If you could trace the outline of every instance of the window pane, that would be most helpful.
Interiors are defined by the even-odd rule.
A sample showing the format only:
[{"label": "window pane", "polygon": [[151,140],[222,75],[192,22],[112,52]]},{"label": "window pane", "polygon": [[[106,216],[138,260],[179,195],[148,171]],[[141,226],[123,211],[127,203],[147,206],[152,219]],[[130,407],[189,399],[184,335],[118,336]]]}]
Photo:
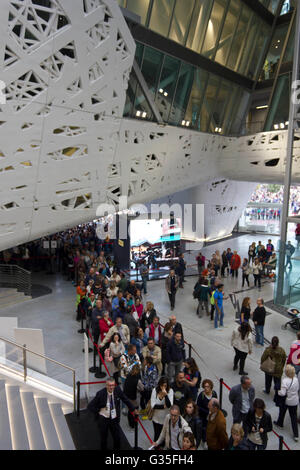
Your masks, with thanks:
[{"label": "window pane", "polygon": [[231,93],[233,93],[235,86],[231,84],[224,79],[221,83],[217,96],[212,106],[211,113],[211,118],[209,132],[217,132],[215,128],[222,129],[220,132],[224,133],[223,121],[225,112],[228,102]]},{"label": "window pane", "polygon": [[208,24],[207,28],[204,42],[201,53],[209,58],[213,58],[215,54],[215,48],[216,42],[223,17],[227,1],[215,0],[214,4]]},{"label": "window pane", "polygon": [[169,38],[181,44],[185,44],[185,40],[192,14],[195,0],[186,0],[182,1],[178,0],[176,4],[173,18],[170,33]]},{"label": "window pane", "polygon": [[265,131],[274,130],[274,126],[279,125],[288,121],[289,117],[290,86],[289,74],[279,76],[277,83],[276,88],[273,95],[272,100],[267,119]]},{"label": "window pane", "polygon": [[197,52],[200,52],[206,29],[206,27],[210,14],[213,3],[206,0],[196,0],[196,4],[188,35],[186,46],[191,49]]},{"label": "window pane", "polygon": [[126,101],[123,115],[125,116],[123,117],[132,117],[133,115],[133,106],[134,106],[137,83],[136,77],[133,71],[132,71],[130,75],[130,78],[128,84],[128,88],[126,94]]},{"label": "window pane", "polygon": [[133,117],[137,118],[136,117],[145,119],[149,120],[153,120],[153,115],[150,107],[139,85],[138,84],[137,89],[135,103],[133,114]]},{"label": "window pane", "polygon": [[140,43],[136,42],[136,46],[135,59],[140,67],[142,67],[141,66],[143,55],[144,46]]},{"label": "window pane", "polygon": [[215,121],[216,115],[214,112],[214,108],[219,85],[221,79],[218,77],[214,75],[210,74],[208,84],[206,90],[203,104],[203,108],[206,110],[208,117],[207,128],[206,126],[205,131],[213,129],[213,132],[217,126],[215,125]]},{"label": "window pane", "polygon": [[230,53],[227,63],[227,67],[231,69],[236,71],[237,65],[239,62],[240,57],[242,52],[242,48],[244,40],[247,30],[247,26],[249,21],[253,15],[251,11],[248,7],[244,6],[242,12],[236,33],[233,39],[232,47]]},{"label": "window pane", "polygon": [[295,21],[293,21],[293,25],[292,28],[288,42],[283,59],[283,63],[289,62],[293,61],[294,48],[295,32]]},{"label": "window pane", "polygon": [[141,17],[141,24],[145,25],[149,6],[150,0],[127,0],[127,9],[131,11]]},{"label": "window pane", "polygon": [[164,62],[157,93],[156,96],[156,103],[164,121],[167,122],[169,117],[170,109],[172,102],[175,90],[180,65],[180,61],[172,57],[166,56]]},{"label": "window pane", "polygon": [[194,77],[194,67],[184,63],[181,64],[181,65],[177,87],[173,104],[169,119],[169,122],[173,124],[180,125],[180,124],[184,118],[190,95]]},{"label": "window pane", "polygon": [[274,34],[268,54],[265,61],[261,77],[261,79],[266,80],[274,77],[279,62],[288,28],[288,24],[284,24],[277,27]]},{"label": "window pane", "polygon": [[202,105],[206,86],[209,74],[203,70],[197,69],[194,75],[194,81],[185,117],[185,120],[191,122],[192,127],[200,131],[206,129],[208,124],[208,116]]},{"label": "window pane", "polygon": [[142,68],[141,70],[147,84],[154,97],[157,88],[161,67],[163,56],[163,54],[156,50],[145,46],[145,49],[143,61]]},{"label": "window pane", "polygon": [[235,70],[244,75],[246,75],[249,66],[249,62],[252,55],[257,53],[255,49],[256,45],[257,35],[259,31],[259,25],[257,16],[253,14],[251,21],[250,27],[247,31],[247,35],[246,40],[242,49],[242,54],[241,59],[236,66]]},{"label": "window pane", "polygon": [[229,52],[236,26],[240,11],[241,7],[241,3],[236,0],[231,0],[230,7],[228,11],[226,16],[225,21],[220,40],[218,46],[217,54],[216,55],[215,60],[223,65],[225,65],[227,61],[227,57]]},{"label": "window pane", "polygon": [[170,23],[175,0],[154,0],[153,5],[149,26],[149,28],[164,36],[168,36],[169,27]]}]

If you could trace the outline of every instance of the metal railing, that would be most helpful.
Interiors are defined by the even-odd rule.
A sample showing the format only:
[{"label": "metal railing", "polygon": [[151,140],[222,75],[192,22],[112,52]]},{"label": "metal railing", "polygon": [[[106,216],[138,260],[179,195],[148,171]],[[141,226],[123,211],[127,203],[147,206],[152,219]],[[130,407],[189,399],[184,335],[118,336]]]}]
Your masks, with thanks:
[{"label": "metal railing", "polygon": [[32,281],[31,278],[31,272],[26,270],[20,266],[14,265],[4,264],[0,264],[0,287],[11,288],[17,288],[18,291],[22,292],[26,295],[31,296]]},{"label": "metal railing", "polygon": [[[34,368],[29,368],[32,361],[32,355],[43,359],[61,367],[68,371],[72,372],[72,387],[73,391],[72,396],[74,413],[76,410],[76,370],[55,360],[27,348],[26,345],[21,345],[15,342],[2,337],[0,337],[0,345],[1,349],[0,358],[0,372],[1,370],[1,366],[10,372],[15,374],[23,378],[24,383],[28,383],[27,378],[34,382],[46,385],[50,392],[51,389],[62,394],[61,398],[64,399],[63,394],[68,393],[61,389],[55,387],[50,384],[37,379],[28,373],[28,369],[34,371]],[[1,342],[14,347],[4,351],[3,346]],[[50,378],[50,375],[40,374]],[[1,355],[4,361],[1,361]]]}]

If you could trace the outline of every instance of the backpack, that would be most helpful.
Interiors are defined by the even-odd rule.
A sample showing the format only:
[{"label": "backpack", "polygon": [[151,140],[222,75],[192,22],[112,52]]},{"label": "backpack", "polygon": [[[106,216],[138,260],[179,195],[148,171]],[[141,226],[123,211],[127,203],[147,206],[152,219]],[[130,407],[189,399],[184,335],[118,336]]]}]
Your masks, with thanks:
[{"label": "backpack", "polygon": [[210,301],[211,305],[215,305],[215,300],[214,295],[216,291],[215,289],[212,293],[211,298],[210,296]]},{"label": "backpack", "polygon": [[193,292],[193,297],[194,299],[198,298],[198,296],[200,292],[201,287],[199,283],[197,283]]}]

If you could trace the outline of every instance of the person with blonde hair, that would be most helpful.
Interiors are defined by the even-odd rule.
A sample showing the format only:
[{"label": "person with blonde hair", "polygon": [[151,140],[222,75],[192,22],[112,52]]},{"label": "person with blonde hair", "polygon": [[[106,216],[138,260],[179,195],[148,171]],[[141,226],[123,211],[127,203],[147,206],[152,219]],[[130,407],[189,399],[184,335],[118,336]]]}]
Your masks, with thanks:
[{"label": "person with blonde hair", "polygon": [[249,448],[246,441],[244,437],[245,435],[244,430],[242,425],[237,423],[234,423],[231,428],[231,435],[229,439],[228,445],[226,450],[249,450]]},{"label": "person with blonde hair", "polygon": [[[297,410],[299,399],[299,382],[295,374],[295,370],[293,366],[287,365],[285,369],[285,373],[286,377],[284,377],[281,384],[281,388],[278,392],[277,402],[279,406],[279,415],[277,421],[274,421],[274,424],[280,427],[283,427],[285,415],[287,410],[289,411],[294,438],[295,442],[298,442],[299,438],[298,426],[297,421]],[[278,397],[282,401],[278,403]]]}]

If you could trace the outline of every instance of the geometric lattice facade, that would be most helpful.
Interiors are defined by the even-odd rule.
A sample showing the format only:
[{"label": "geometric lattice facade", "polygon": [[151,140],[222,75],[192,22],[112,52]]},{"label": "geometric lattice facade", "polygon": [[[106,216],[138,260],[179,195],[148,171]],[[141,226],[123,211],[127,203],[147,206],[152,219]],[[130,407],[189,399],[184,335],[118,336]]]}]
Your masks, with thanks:
[{"label": "geometric lattice facade", "polygon": [[[127,196],[130,204],[148,201],[219,178],[253,181],[283,180],[284,132],[262,134],[252,137],[231,138],[196,132],[190,130],[122,118],[129,78],[135,53],[135,44],[121,12],[115,0],[0,0],[0,79],[6,83],[6,105],[0,105],[0,250],[94,219],[99,203],[117,204],[119,195]],[[299,160],[294,165],[296,180],[300,183]],[[265,160],[278,159],[279,163],[265,166]]]}]

